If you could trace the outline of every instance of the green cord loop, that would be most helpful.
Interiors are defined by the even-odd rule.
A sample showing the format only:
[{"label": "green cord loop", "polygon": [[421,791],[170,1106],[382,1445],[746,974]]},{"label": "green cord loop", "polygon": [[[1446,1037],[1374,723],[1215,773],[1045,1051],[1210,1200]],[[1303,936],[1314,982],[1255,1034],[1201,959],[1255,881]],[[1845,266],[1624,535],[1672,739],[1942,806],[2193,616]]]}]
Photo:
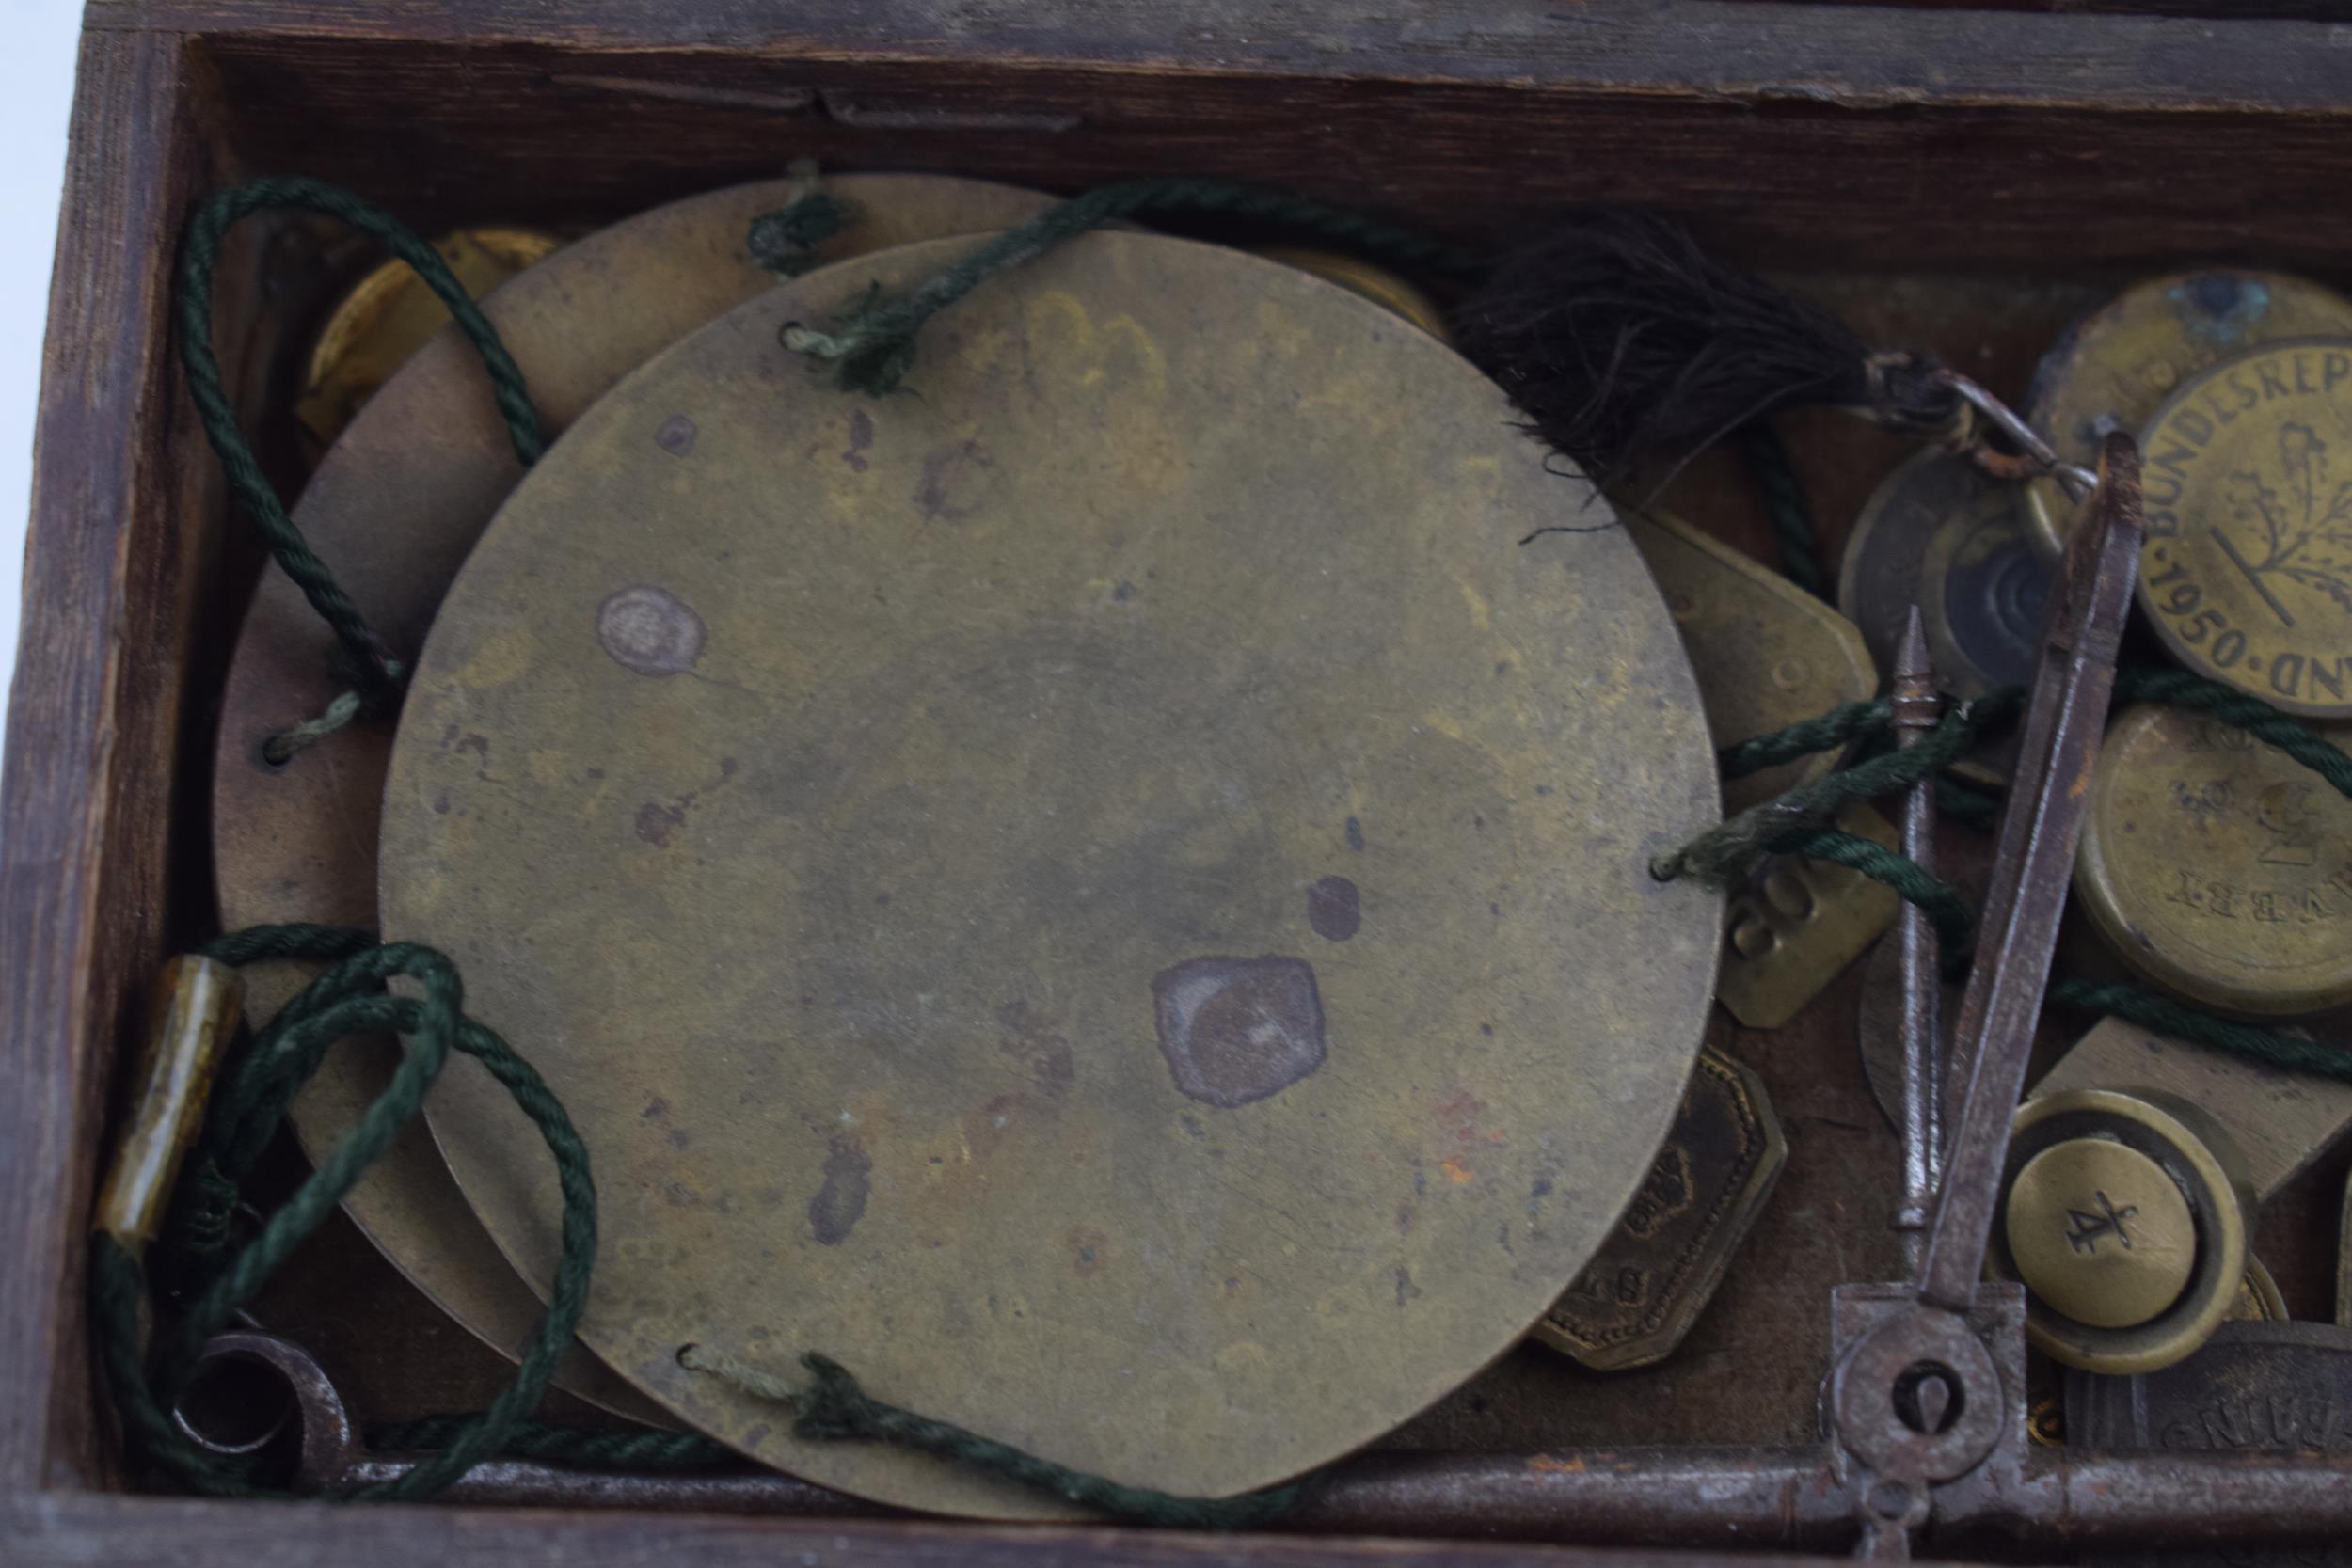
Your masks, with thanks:
[{"label": "green cord loop", "polygon": [[1395,264],[1468,277],[1483,269],[1483,259],[1473,253],[1343,208],[1315,202],[1289,193],[1216,179],[1179,178],[1148,180],[1102,187],[1058,205],[985,243],[902,295],[884,298],[878,287],[821,328],[796,322],[785,323],[778,335],[787,349],[827,366],[833,382],[844,389],[872,396],[891,392],[914,362],[916,336],[928,320],[999,273],[1020,266],[1076,234],[1146,211],[1203,213],[1270,221]]},{"label": "green cord loop", "polygon": [[[561,1254],[547,1310],[524,1350],[514,1379],[485,1411],[452,1434],[443,1450],[394,1480],[350,1493],[358,1500],[414,1499],[433,1496],[502,1445],[542,1396],[585,1307],[596,1243],[596,1199],[586,1149],[556,1099],[536,1073],[495,1034],[462,1013],[462,980],[445,956],[415,944],[377,944],[368,932],[306,926],[254,928],[214,943],[213,954],[239,963],[281,957],[337,960],[246,1043],[226,1076],[194,1155],[202,1188],[234,1190],[278,1126],[291,1097],[334,1044],[357,1035],[399,1034],[411,1041],[390,1083],[256,1237],[223,1262],[183,1246],[182,1256],[203,1269],[177,1323],[160,1331],[152,1368],[138,1355],[138,1302],[146,1288],[137,1264],[108,1238],[93,1243],[93,1304],[111,1385],[128,1433],[146,1455],[201,1491],[232,1496],[258,1493],[240,1465],[203,1451],[176,1432],[167,1412],[214,1335],[225,1329],[292,1251],[326,1219],[413,1117],[453,1049],[474,1056],[513,1097],[548,1143],[563,1198]],[[419,983],[421,997],[393,994],[384,988],[396,976]]]},{"label": "green cord loop", "polygon": [[439,298],[482,356],[516,455],[527,467],[546,450],[540,425],[519,371],[488,321],[437,251],[405,225],[346,189],[309,178],[280,177],[257,180],[222,191],[206,201],[189,219],[181,245],[176,300],[181,353],[192,399],[234,497],[254,522],[281,568],[296,583],[359,668],[359,698],[376,705],[391,702],[401,684],[399,662],[295,527],[240,430],[214,344],[212,312],[214,273],[224,236],[241,219],[266,209],[294,209],[338,218],[365,232],[414,269]]}]

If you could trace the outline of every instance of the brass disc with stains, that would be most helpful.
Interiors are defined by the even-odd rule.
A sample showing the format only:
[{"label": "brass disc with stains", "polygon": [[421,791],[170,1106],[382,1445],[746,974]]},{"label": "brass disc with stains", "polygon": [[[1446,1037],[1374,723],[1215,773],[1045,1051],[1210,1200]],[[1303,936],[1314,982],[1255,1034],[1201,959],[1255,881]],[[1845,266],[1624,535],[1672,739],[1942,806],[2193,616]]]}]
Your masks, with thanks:
[{"label": "brass disc with stains", "polygon": [[[293,584],[275,569],[263,575],[241,634],[227,684],[215,776],[215,857],[224,927],[305,921],[369,927],[376,920],[376,826],[391,725],[359,723],[278,769],[262,761],[262,739],[322,709],[337,691],[333,641]],[[474,350],[452,331],[442,332],[375,391],[316,471],[293,515],[307,539],[396,651],[414,653],[460,562],[521,475]],[[798,187],[779,181],[722,189],[653,210],[566,245],[492,294],[484,307],[523,371],[549,436],[658,350],[774,283],[745,253],[751,219],[790,201]],[[480,1230],[423,1128],[407,1132],[347,1196],[344,1209],[388,1258],[456,1321],[509,1355],[532,1331],[542,1306]],[[834,260],[920,239],[996,229],[1034,214],[1051,198],[1001,184],[930,176],[884,175],[833,178],[826,188],[853,205],[857,217],[818,250]],[[331,1053],[292,1109],[295,1129],[314,1159],[332,1146],[385,1085],[397,1055],[389,1042],[353,1042]],[[557,1373],[561,1386],[635,1417],[657,1413],[584,1354],[572,1356]],[[251,974],[253,1016],[268,1017],[300,981],[285,965]]]},{"label": "brass disc with stains", "polygon": [[[931,276],[969,248],[942,242],[831,268],[753,301],[674,348],[598,403],[517,489],[453,585],[417,670],[385,794],[381,879],[386,933],[430,938],[464,966],[469,1010],[510,1036],[561,1096],[597,1162],[600,1257],[582,1337],[609,1365],[685,1420],[761,1459],[852,1493],[935,1511],[1035,1515],[1058,1504],[879,1444],[799,1442],[788,1412],[678,1365],[691,1340],[790,1377],[804,1349],[837,1356],[877,1395],[1117,1480],[1214,1495],[1272,1484],[1361,1445],[1456,1386],[1518,1339],[1587,1261],[1650,1166],[1698,1051],[1715,965],[1718,899],[1648,875],[1649,857],[1718,816],[1713,762],[1689,659],[1624,531],[1540,532],[1584,499],[1519,433],[1501,392],[1444,346],[1344,290],[1242,253],[1152,236],[1096,233],[989,282],[930,325],[905,388],[880,400],[837,393],[778,348],[778,327]],[[461,1187],[526,1279],[549,1276],[558,1210],[545,1154],[489,1081],[456,1063],[428,1114]]]}]

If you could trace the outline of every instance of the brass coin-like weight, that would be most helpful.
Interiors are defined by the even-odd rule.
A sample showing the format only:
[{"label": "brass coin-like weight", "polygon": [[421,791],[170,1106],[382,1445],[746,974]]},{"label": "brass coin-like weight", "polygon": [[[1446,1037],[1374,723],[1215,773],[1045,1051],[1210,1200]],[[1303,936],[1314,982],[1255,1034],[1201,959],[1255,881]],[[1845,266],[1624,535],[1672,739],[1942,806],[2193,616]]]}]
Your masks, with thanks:
[{"label": "brass coin-like weight", "polygon": [[1672,1129],[1642,1186],[1594,1259],[1536,1326],[1535,1338],[1595,1370],[1622,1370],[1653,1364],[1669,1356],[1699,1318],[1767,1200],[1788,1157],[1785,1138],[1761,1080],[1750,1069],[1717,1051],[1703,1051]]},{"label": "brass coin-like weight", "polygon": [[1273,247],[1258,252],[1266,258],[1305,271],[1380,305],[1449,345],[1454,341],[1443,313],[1425,293],[1397,275],[1359,258],[1340,252],[1287,247]]},{"label": "brass coin-like weight", "polygon": [[[1623,530],[1549,533],[1564,487],[1492,385],[1439,343],[1333,285],[1242,253],[1149,235],[1091,233],[998,277],[930,323],[901,396],[844,395],[780,350],[777,329],[933,277],[969,247],[935,242],[824,270],[756,298],[670,350],[596,404],[518,487],[453,584],[416,671],[385,791],[381,889],[387,934],[429,936],[463,966],[469,1011],[513,1037],[560,1096],[600,1164],[600,1254],[582,1338],[678,1417],[760,1459],[862,1496],[939,1511],[1035,1515],[1053,1500],[887,1445],[801,1441],[786,1411],[678,1362],[689,1341],[791,1375],[802,1350],[834,1354],[881,1396],[1089,1471],[1185,1493],[1230,1494],[1286,1479],[1363,1443],[1456,1386],[1523,1335],[1587,1262],[1649,1169],[1697,1053],[1714,966],[1717,898],[1648,875],[1648,857],[1719,816],[1696,686],[1665,609]],[[557,1195],[506,1097],[464,1065],[427,1112],[460,1186],[526,1277],[552,1266]]]},{"label": "brass coin-like weight", "polygon": [[1838,605],[1858,626],[1879,671],[1890,671],[1913,604],[1922,609],[1940,689],[1969,699],[2030,677],[2050,572],[2026,540],[2016,485],[1994,478],[1962,456],[1929,451],[1907,460],[1884,480],[1862,508],[1841,560]]},{"label": "brass coin-like weight", "polygon": [[[393,259],[366,275],[338,305],[315,339],[294,413],[310,436],[323,447],[337,438],[372,394],[450,320],[446,307],[405,262]],[[433,243],[459,283],[477,300],[555,250],[561,242],[552,235],[516,229],[477,229],[457,231]]]},{"label": "brass coin-like weight", "polygon": [[[1668,513],[1626,511],[1625,526],[1658,581],[1696,672],[1710,735],[1719,748],[1775,731],[1870,694],[1877,682],[1867,650],[1856,627],[1828,605],[1747,556]],[[1835,752],[1824,752],[1724,783],[1724,810],[1735,813],[1827,772],[1837,761]]]},{"label": "brass coin-like weight", "polygon": [[[231,659],[215,768],[215,862],[225,926],[303,921],[370,927],[375,921],[376,832],[391,726],[363,721],[279,768],[262,760],[262,739],[321,711],[339,690],[335,645],[297,589],[275,569],[263,574]],[[372,398],[317,470],[293,514],[305,537],[398,652],[414,655],[457,567],[521,474],[475,353],[452,328],[420,349]],[[748,258],[744,241],[752,219],[793,200],[800,187],[782,180],[719,190],[656,209],[575,242],[489,295],[483,306],[522,370],[550,437],[622,377],[662,347],[775,282]],[[455,1320],[500,1351],[513,1355],[537,1323],[542,1304],[480,1229],[423,1126],[410,1127],[347,1196],[344,1209],[391,1261]],[[837,259],[918,239],[993,230],[1025,219],[1051,202],[1045,196],[979,181],[880,174],[827,181],[857,215],[817,252]],[[331,1052],[292,1109],[299,1138],[315,1159],[333,1147],[387,1083],[399,1053],[392,1043],[358,1041]],[[558,1370],[562,1387],[643,1419],[659,1413],[583,1354]],[[254,974],[248,1014],[265,1019],[300,982],[281,966]]]},{"label": "brass coin-like weight", "polygon": [[2010,1188],[2005,1212],[2006,1239],[2023,1282],[2043,1302],[2076,1322],[2103,1328],[2129,1328],[2150,1321],[2175,1303],[2191,1277],[2198,1240],[2187,1201],[2153,1159],[2122,1144],[2088,1136],[2047,1148],[2026,1164]]},{"label": "brass coin-like weight", "polygon": [[[1933,450],[1908,459],[1882,483],[1863,507],[1842,558],[1838,590],[1839,607],[1859,625],[1881,673],[1889,672],[1913,604],[1920,606],[1939,689],[1968,700],[2030,678],[2040,641],[2042,612],[2051,573],[2027,534],[2018,485],[1994,478],[1963,457]],[[1974,782],[2000,786],[2013,768],[2015,729],[1982,741],[1958,769]]]},{"label": "brass coin-like weight", "polygon": [[2272,343],[2216,366],[2174,394],[2141,434],[2147,532],[2141,558],[2139,601],[2169,650],[2187,667],[2308,719],[2352,718],[2352,338]]},{"label": "brass coin-like weight", "polygon": [[2112,1375],[2152,1370],[2191,1355],[2233,1310],[2249,1269],[2245,1197],[2217,1154],[2179,1115],[2137,1096],[2101,1089],[2034,1095],[2015,1114],[2004,1178],[2004,1222],[1990,1240],[1986,1275],[2027,1284],[2027,1341],[2065,1365]]},{"label": "brass coin-like weight", "polygon": [[[2107,430],[2137,431],[2159,405],[2205,368],[2257,344],[2296,338],[2352,334],[2352,300],[2301,278],[2275,273],[2216,269],[2153,278],[2135,286],[2071,327],[2037,368],[2029,396],[2027,418],[2063,461],[2088,466],[2095,462],[2100,439]],[[2075,508],[2055,482],[2041,479],[2027,486],[2027,519],[2036,543],[2052,560],[2058,556]]]},{"label": "brass coin-like weight", "polygon": [[2141,704],[2125,710],[2109,727],[2097,762],[2074,886],[2101,933],[2125,963],[2148,980],[2201,1006],[2251,1015],[2288,1016],[2314,1012],[2352,998],[2352,805],[2317,775],[2239,729],[2173,707]]},{"label": "brass coin-like weight", "polygon": [[[1756,1029],[1776,1028],[1795,1016],[1852,962],[1893,923],[1900,903],[1891,888],[1841,865],[1787,853],[1767,858],[1745,888],[1731,899],[1724,929],[1724,950],[1717,997],[1741,1023]],[[1836,826],[1893,849],[1900,841],[1892,824],[1867,804],[1856,802],[1840,810]]]}]

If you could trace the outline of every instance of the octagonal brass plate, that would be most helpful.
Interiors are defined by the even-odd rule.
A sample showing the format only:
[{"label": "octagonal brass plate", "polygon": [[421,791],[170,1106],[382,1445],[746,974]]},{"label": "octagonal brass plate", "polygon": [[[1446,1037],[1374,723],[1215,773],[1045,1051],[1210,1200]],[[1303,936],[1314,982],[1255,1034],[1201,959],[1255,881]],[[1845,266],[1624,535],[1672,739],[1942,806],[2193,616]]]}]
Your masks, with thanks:
[{"label": "octagonal brass plate", "polygon": [[[274,569],[264,573],[239,639],[226,689],[215,778],[215,858],[224,926],[307,921],[367,927],[374,924],[376,825],[391,726],[361,722],[279,769],[261,760],[262,739],[322,709],[337,689],[333,641],[293,583]],[[453,330],[430,341],[375,392],[320,467],[293,514],[298,527],[369,617],[405,655],[419,647],[451,578],[520,474],[476,355]],[[775,282],[744,251],[751,219],[792,199],[797,187],[780,181],[721,189],[656,209],[571,244],[497,291],[484,307],[522,369],[549,436],[657,350]],[[390,1259],[454,1320],[511,1355],[538,1321],[541,1305],[483,1234],[421,1126],[406,1132],[344,1200],[347,1212]],[[837,177],[827,183],[858,215],[818,251],[834,259],[918,239],[994,229],[1035,214],[1050,198],[993,183],[922,175]],[[389,1042],[353,1042],[331,1053],[293,1107],[294,1125],[314,1158],[329,1148],[385,1085],[397,1054]],[[559,1368],[560,1386],[642,1419],[658,1414],[583,1354]],[[253,974],[251,1015],[272,1014],[300,981],[288,965]]]},{"label": "octagonal brass plate", "polygon": [[[1076,1466],[1185,1493],[1229,1494],[1282,1481],[1360,1445],[1456,1386],[1521,1337],[1590,1257],[1648,1170],[1698,1050],[1715,962],[1718,899],[1648,876],[1648,857],[1718,816],[1712,761],[1689,660],[1625,532],[1539,532],[1584,498],[1518,433],[1501,393],[1443,345],[1339,288],[1237,251],[1104,232],[993,279],[931,324],[902,392],[870,400],[837,393],[777,348],[778,327],[934,275],[969,243],[920,245],[818,273],[751,302],[660,357],[592,408],[518,488],[453,585],[418,668],[386,789],[381,879],[387,934],[428,936],[463,965],[469,1010],[513,1037],[564,1100],[596,1160],[603,1225],[584,1340],[678,1417],[758,1458],[854,1494],[941,1511],[1019,1516],[1060,1506],[900,1449],[797,1441],[788,1412],[679,1367],[691,1340],[788,1375],[801,1350],[836,1355],[875,1393]],[[558,1215],[549,1169],[502,1091],[457,1063],[429,1116],[459,1183],[525,1278],[548,1276]]]}]

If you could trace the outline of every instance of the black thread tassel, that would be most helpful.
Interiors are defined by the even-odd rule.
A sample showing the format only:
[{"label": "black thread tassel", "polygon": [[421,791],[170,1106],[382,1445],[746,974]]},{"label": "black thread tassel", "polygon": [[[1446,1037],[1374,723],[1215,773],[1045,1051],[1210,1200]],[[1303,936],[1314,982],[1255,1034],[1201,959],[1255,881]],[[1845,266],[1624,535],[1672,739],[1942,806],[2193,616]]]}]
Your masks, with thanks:
[{"label": "black thread tassel", "polygon": [[1709,257],[1677,223],[1639,209],[1599,206],[1573,210],[1551,233],[1505,257],[1457,313],[1456,332],[1465,353],[1503,387],[1541,436],[1606,485],[1654,457],[1677,464],[1746,424],[1782,408],[1824,404],[1847,407],[1887,428],[1915,436],[1951,437],[1969,417],[1939,362],[1923,354],[1875,352],[1843,321],[1750,273]]}]

